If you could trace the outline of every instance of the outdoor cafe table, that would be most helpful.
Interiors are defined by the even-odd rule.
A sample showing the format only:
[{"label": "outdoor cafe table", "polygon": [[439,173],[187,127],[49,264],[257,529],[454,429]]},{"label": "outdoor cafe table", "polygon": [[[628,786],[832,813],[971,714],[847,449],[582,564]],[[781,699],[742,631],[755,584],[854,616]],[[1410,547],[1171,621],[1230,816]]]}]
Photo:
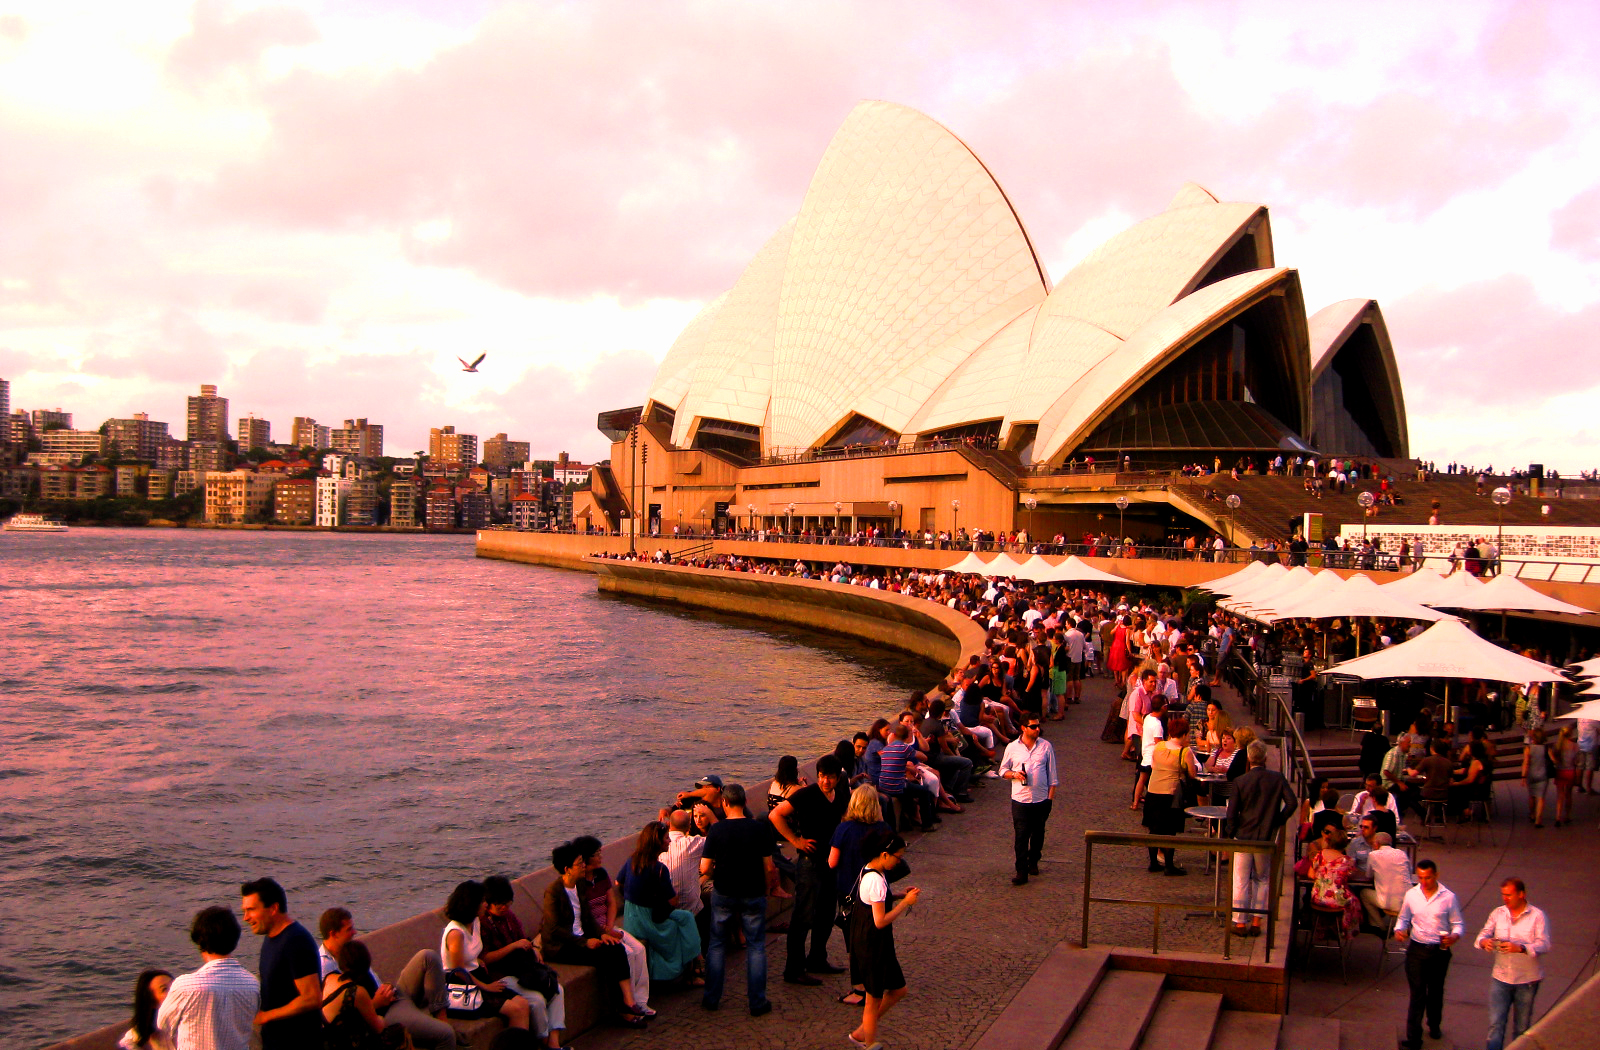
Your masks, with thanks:
[{"label": "outdoor cafe table", "polygon": [[[1211,838],[1220,838],[1222,821],[1226,818],[1227,810],[1226,806],[1192,806],[1185,810],[1186,816],[1206,822],[1206,837]],[[1214,909],[1220,906],[1221,868],[1220,858],[1215,853],[1208,851],[1207,860],[1208,870],[1214,874],[1214,884],[1213,905]],[[1218,913],[1214,911],[1209,913],[1191,913],[1185,918],[1200,915],[1214,916]]]}]

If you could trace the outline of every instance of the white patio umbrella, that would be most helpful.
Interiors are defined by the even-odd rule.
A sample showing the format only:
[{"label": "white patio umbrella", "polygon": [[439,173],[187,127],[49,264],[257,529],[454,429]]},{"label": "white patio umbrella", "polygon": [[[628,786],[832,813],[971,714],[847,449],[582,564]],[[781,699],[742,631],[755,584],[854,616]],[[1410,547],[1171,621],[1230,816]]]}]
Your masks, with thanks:
[{"label": "white patio umbrella", "polygon": [[1430,567],[1423,567],[1414,572],[1381,586],[1387,590],[1416,602],[1422,602],[1443,583],[1444,574]]},{"label": "white patio umbrella", "polygon": [[1071,555],[1058,564],[1053,566],[1038,556],[1031,560],[1040,562],[1043,570],[1042,575],[1035,577],[1036,582],[1067,583],[1109,583],[1127,585],[1130,581],[1123,577],[1091,566],[1076,555]]},{"label": "white patio umbrella", "polygon": [[1034,569],[1030,567],[1028,559],[1022,559],[1010,553],[1002,553],[989,562],[985,571],[985,575],[1014,577],[1020,579],[1035,580]]},{"label": "white patio umbrella", "polygon": [[1369,618],[1375,617],[1418,620],[1432,622],[1447,618],[1454,618],[1390,592],[1365,574],[1356,574],[1319,593],[1311,593],[1309,587],[1302,588],[1282,601],[1274,601],[1271,606],[1279,619],[1323,619],[1336,617]]},{"label": "white patio umbrella", "polygon": [[1572,709],[1561,715],[1552,716],[1553,720],[1572,719],[1589,719],[1600,720],[1600,699],[1592,699],[1575,705]]},{"label": "white patio umbrella", "polygon": [[[1561,683],[1569,680],[1555,668],[1509,651],[1479,637],[1461,621],[1451,618],[1441,620],[1411,640],[1334,666],[1323,673],[1368,680],[1411,678],[1468,679],[1510,683],[1552,682]],[[1449,710],[1448,688],[1446,694],[1446,715]]]},{"label": "white patio umbrella", "polygon": [[1230,595],[1242,586],[1274,568],[1282,570],[1282,566],[1275,562],[1270,565],[1261,562],[1253,561],[1243,567],[1232,571],[1205,584],[1199,585],[1199,589],[1207,590],[1219,595]]},{"label": "white patio umbrella", "polygon": [[1574,669],[1577,674],[1588,677],[1600,677],[1600,656],[1568,665]]},{"label": "white patio umbrella", "polygon": [[1530,587],[1515,577],[1502,574],[1494,577],[1469,594],[1473,604],[1451,606],[1457,608],[1487,611],[1531,611],[1583,615],[1593,611],[1550,596]]},{"label": "white patio umbrella", "polygon": [[1435,607],[1454,608],[1471,608],[1476,595],[1485,585],[1470,573],[1462,570],[1443,576],[1440,581],[1423,596],[1412,595],[1412,600]]},{"label": "white patio umbrella", "polygon": [[1266,601],[1264,605],[1254,608],[1243,614],[1262,622],[1269,623],[1282,618],[1286,618],[1282,610],[1291,609],[1298,603],[1326,595],[1341,588],[1345,581],[1336,573],[1324,571],[1316,573],[1307,581]]},{"label": "white patio umbrella", "polygon": [[1220,607],[1233,611],[1241,611],[1252,608],[1270,607],[1271,601],[1280,595],[1285,594],[1309,581],[1315,574],[1303,566],[1297,566],[1271,578],[1260,577],[1261,584],[1219,603]]},{"label": "white patio umbrella", "polygon": [[987,575],[993,574],[987,562],[977,556],[976,552],[969,552],[966,556],[954,565],[947,567],[944,571],[949,573]]}]

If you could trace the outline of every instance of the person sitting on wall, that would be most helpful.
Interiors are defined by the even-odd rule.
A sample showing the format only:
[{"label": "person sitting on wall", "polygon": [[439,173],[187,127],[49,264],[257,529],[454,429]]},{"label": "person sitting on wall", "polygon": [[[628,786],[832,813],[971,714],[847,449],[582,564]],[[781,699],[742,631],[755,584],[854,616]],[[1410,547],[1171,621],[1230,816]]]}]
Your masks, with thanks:
[{"label": "person sitting on wall", "polygon": [[[409,1034],[416,1046],[451,1050],[456,1044],[454,1030],[441,1018],[445,1003],[445,973],[439,954],[432,948],[417,952],[402,970],[394,985],[383,983],[372,973],[368,991],[373,1009],[383,1017],[386,1026],[400,1025]],[[320,915],[318,927],[321,938],[318,950],[321,976],[326,987],[327,977],[342,970],[338,958],[340,947],[358,936],[352,913],[344,907],[331,907]]]},{"label": "person sitting on wall", "polygon": [[552,864],[559,876],[546,887],[540,939],[546,958],[551,961],[593,967],[597,970],[602,991],[613,1003],[619,996],[618,1022],[629,1027],[644,1028],[647,1018],[635,1002],[628,957],[617,936],[600,930],[583,901],[588,888],[588,866],[583,847],[573,842],[565,842],[552,851]]}]

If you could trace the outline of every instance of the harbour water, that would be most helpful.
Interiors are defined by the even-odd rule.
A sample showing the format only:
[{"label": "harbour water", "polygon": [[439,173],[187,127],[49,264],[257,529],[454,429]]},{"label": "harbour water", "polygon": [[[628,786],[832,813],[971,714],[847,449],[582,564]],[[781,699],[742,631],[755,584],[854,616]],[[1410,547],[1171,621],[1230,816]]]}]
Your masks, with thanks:
[{"label": "harbour water", "polygon": [[[474,559],[471,539],[294,533],[77,529],[66,535],[5,534],[0,540],[0,711],[0,1049],[30,1048],[125,1018],[134,976],[145,966],[192,969],[197,959],[185,936],[188,917],[207,904],[235,905],[241,880],[271,874],[287,887],[292,912],[309,926],[326,906],[349,905],[369,930],[440,903],[456,881],[493,873],[517,875],[546,864],[551,846],[579,832],[612,839],[636,830],[673,791],[710,772],[763,786],[781,754],[816,755],[929,678],[919,661],[838,638],[598,595],[589,575]],[[259,946],[247,931],[240,957],[253,968]]]}]

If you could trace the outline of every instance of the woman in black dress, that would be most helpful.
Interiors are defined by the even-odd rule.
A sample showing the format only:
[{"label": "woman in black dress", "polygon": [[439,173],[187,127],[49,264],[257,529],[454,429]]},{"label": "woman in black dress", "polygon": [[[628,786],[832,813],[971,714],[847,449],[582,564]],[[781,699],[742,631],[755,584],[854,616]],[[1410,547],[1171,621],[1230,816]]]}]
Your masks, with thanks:
[{"label": "woman in black dress", "polygon": [[905,994],[906,983],[896,955],[892,924],[919,900],[920,890],[914,886],[898,899],[890,892],[889,884],[910,871],[902,857],[907,846],[900,836],[885,830],[872,835],[863,845],[863,855],[871,858],[863,868],[856,885],[849,929],[852,974],[860,976],[866,996],[861,1026],[847,1036],[853,1045],[868,1048],[879,1045],[876,1039],[878,1022]]}]

